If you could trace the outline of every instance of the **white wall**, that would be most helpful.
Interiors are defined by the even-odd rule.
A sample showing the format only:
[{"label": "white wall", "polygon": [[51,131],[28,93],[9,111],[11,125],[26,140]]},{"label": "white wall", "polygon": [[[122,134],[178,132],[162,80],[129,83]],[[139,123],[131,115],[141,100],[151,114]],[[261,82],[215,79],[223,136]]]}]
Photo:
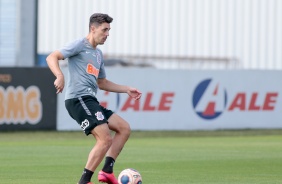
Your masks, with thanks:
[{"label": "white wall", "polygon": [[34,66],[36,58],[37,50],[36,46],[37,42],[36,27],[36,12],[37,5],[35,0],[0,0],[0,66],[5,67],[9,66],[10,67],[30,67]]},{"label": "white wall", "polygon": [[105,0],[101,1],[97,0],[62,0],[58,1],[54,0],[39,0],[38,49],[38,53],[48,53],[59,48],[69,41],[86,35],[88,31],[88,20],[91,14],[97,12],[109,13],[114,19],[109,38],[106,43],[102,48],[105,54],[113,56],[118,55],[159,56],[171,56],[217,58],[228,58],[233,61],[238,62],[227,67],[218,63],[212,64],[206,65],[202,64],[198,65],[170,65],[165,62],[153,61],[159,68],[181,68],[217,69],[228,68],[251,69],[282,69],[282,1],[278,0],[173,0],[121,0],[117,1],[111,0]]},{"label": "white wall", "polygon": [[18,3],[19,5],[18,0],[1,0],[0,3],[0,66],[12,66],[16,65],[17,54],[17,32],[16,32],[18,24],[17,20],[18,14],[17,9]]}]

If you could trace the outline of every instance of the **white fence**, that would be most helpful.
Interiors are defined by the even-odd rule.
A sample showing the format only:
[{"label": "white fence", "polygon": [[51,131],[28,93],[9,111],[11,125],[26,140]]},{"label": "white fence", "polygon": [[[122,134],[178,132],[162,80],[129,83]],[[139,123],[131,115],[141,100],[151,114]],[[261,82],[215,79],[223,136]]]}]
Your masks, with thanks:
[{"label": "white fence", "polygon": [[[147,63],[152,63],[159,68],[219,69],[282,69],[282,1],[278,0],[173,0],[121,0],[117,1],[109,0],[78,0],[39,0],[38,26],[38,53],[48,53],[59,48],[71,40],[85,36],[88,32],[88,20],[91,14],[97,12],[109,13],[114,19],[109,38],[102,49],[109,58],[127,57],[135,56],[133,62],[140,62],[140,58]],[[230,63],[214,62],[213,58],[227,59]],[[151,59],[159,56],[173,59],[168,61]],[[179,57],[186,58],[185,63],[181,60],[174,59]]]}]

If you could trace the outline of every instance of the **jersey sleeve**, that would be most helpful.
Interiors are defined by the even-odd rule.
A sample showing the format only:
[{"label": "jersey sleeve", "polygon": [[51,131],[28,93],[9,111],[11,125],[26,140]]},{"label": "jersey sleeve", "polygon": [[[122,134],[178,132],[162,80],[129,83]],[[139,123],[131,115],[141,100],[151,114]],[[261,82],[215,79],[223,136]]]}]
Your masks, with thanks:
[{"label": "jersey sleeve", "polygon": [[59,50],[62,54],[64,56],[64,60],[65,59],[78,54],[80,51],[82,47],[81,46],[81,40],[77,40],[72,42],[71,42],[67,44],[63,47],[60,49]]},{"label": "jersey sleeve", "polygon": [[102,63],[100,68],[98,78],[106,78],[106,74],[104,66],[104,63]]}]

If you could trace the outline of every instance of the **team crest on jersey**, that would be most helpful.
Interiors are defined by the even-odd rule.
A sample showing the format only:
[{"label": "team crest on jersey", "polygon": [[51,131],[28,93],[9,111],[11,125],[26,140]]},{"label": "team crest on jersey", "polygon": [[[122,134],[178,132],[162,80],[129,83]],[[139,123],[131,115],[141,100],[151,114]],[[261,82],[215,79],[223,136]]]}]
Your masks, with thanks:
[{"label": "team crest on jersey", "polygon": [[97,111],[99,112],[95,113],[95,115],[98,121],[99,120],[103,120],[104,118],[103,114],[101,113],[103,112]]},{"label": "team crest on jersey", "polygon": [[100,65],[101,63],[101,58],[100,53],[97,52],[96,55],[97,61]]}]

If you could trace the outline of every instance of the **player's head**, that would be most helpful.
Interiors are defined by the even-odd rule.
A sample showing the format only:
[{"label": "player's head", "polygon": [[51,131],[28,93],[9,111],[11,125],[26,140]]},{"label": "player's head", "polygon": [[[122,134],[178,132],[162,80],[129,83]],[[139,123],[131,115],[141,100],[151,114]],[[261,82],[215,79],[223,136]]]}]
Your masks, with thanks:
[{"label": "player's head", "polygon": [[93,26],[97,27],[104,23],[108,23],[109,25],[113,20],[113,18],[106,14],[98,13],[93,13],[95,14],[91,15],[89,22],[89,31],[90,31],[92,26]]},{"label": "player's head", "polygon": [[99,44],[104,44],[104,43],[109,35],[110,25],[110,24],[113,20],[113,18],[106,14],[98,13],[94,13],[96,14],[91,15],[89,22],[89,33],[92,33],[94,37],[96,43]]}]

